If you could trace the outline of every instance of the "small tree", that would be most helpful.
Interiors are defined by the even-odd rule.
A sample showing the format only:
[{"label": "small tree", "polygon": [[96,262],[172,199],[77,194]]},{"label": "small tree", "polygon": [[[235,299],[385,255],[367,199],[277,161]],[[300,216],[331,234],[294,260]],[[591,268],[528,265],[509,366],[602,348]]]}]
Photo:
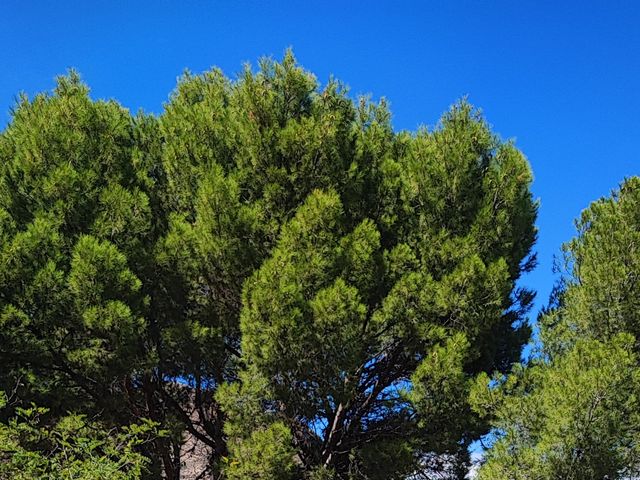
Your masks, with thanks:
[{"label": "small tree", "polygon": [[[83,415],[68,415],[49,425],[46,420],[48,410],[33,406],[25,409],[18,408],[15,416],[11,418],[7,424],[0,423],[0,479],[23,480],[62,478],[71,478],[81,480],[99,480],[107,478],[118,480],[136,480],[141,478],[149,461],[139,451],[139,447],[162,434],[149,421],[123,428],[119,431],[107,431],[99,424],[88,422]],[[7,408],[7,397],[0,391],[0,410]]]}]

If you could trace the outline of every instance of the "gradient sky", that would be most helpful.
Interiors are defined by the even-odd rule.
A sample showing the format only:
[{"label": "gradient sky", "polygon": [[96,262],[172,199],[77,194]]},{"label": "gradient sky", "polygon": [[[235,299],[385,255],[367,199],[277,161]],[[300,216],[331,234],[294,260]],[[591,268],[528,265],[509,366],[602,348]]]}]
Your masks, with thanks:
[{"label": "gradient sky", "polygon": [[496,132],[506,139],[514,139],[530,160],[535,175],[534,194],[540,199],[538,268],[522,281],[539,292],[537,308],[545,303],[555,278],[552,272],[553,257],[574,232],[573,220],[590,202],[610,192],[625,177],[640,173],[640,2],[474,1],[409,2],[405,1],[209,1],[201,0],[109,1],[54,1],[3,0],[0,6],[0,126],[6,125],[17,92],[35,93],[53,88],[53,78],[74,66],[91,88],[93,98],[114,98],[131,109],[158,113],[185,67],[196,73],[217,65],[233,77],[243,65],[267,54],[279,59],[287,47],[292,46],[299,62],[325,83],[331,73],[349,85],[354,95],[364,93],[390,100],[395,129],[415,130],[419,125],[434,125],[451,103],[465,95],[483,111]]}]

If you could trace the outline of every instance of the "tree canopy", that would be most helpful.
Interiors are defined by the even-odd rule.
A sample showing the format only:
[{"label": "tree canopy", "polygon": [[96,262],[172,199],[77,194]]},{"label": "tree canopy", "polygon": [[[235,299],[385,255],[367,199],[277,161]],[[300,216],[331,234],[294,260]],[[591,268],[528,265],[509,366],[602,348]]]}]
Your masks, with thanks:
[{"label": "tree canopy", "polygon": [[[132,447],[147,459],[147,476],[180,479],[187,435],[207,447],[209,473],[227,479],[399,479],[427,469],[459,479],[467,472],[469,445],[488,431],[490,420],[472,408],[472,386],[478,374],[508,373],[530,333],[525,319],[534,294],[516,286],[520,276],[534,266],[536,204],[530,194],[531,173],[527,160],[513,144],[497,137],[477,110],[464,100],[453,105],[434,127],[396,133],[386,102],[350,97],[345,86],[333,78],[323,86],[288,53],[281,62],[261,60],[257,72],[248,67],[233,81],[215,69],[201,75],[183,74],[161,115],[133,114],[114,101],[94,101],[76,73],[59,78],[54,92],[20,100],[0,138],[0,386],[23,401],[38,403],[52,426],[71,412],[99,420],[104,428],[121,428],[147,419],[166,433]],[[4,421],[16,413],[17,404],[4,414]]]},{"label": "tree canopy", "polygon": [[578,235],[564,247],[564,274],[550,306],[539,318],[542,345],[538,354],[528,365],[518,365],[509,376],[495,378],[492,386],[487,377],[480,379],[474,394],[477,411],[492,415],[497,438],[479,475],[479,479],[550,479],[626,479],[640,476],[640,372],[638,339],[640,286],[636,280],[640,272],[640,178],[627,179],[611,197],[598,200],[583,212],[577,223]]}]

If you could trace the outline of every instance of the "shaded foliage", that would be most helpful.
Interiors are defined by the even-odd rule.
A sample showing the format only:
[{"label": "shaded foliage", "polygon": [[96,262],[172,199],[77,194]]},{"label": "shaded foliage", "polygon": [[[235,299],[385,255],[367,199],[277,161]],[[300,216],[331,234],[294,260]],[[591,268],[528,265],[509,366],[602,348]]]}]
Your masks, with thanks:
[{"label": "shaded foliage", "polygon": [[[100,424],[89,422],[83,415],[68,415],[51,422],[47,420],[48,409],[32,406],[28,408],[18,408],[15,416],[11,418],[7,424],[0,424],[0,479],[29,480],[59,478],[70,478],[82,480],[98,480],[106,478],[118,480],[134,480],[142,478],[149,460],[139,453],[137,448],[162,434],[152,423],[147,421],[140,424],[123,427],[119,430],[106,431]],[[7,399],[3,392],[0,401],[0,408],[7,408]]]}]

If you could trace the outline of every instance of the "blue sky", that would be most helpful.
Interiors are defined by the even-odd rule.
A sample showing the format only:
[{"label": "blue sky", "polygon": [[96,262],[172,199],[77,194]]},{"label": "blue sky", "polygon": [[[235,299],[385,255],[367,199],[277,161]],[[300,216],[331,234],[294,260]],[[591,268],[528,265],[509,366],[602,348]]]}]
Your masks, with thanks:
[{"label": "blue sky", "polygon": [[541,202],[539,221],[539,267],[522,282],[539,291],[538,306],[545,303],[554,280],[551,263],[561,244],[573,235],[573,219],[593,200],[610,192],[624,177],[640,173],[640,2],[474,1],[445,2],[371,1],[218,1],[190,0],[49,2],[3,0],[0,15],[0,125],[5,125],[17,92],[32,94],[53,88],[53,78],[71,66],[79,70],[95,98],[115,98],[130,109],[160,112],[179,74],[186,68],[198,73],[216,65],[233,77],[244,63],[268,54],[277,58],[291,45],[300,62],[325,82],[331,73],[348,84],[353,94],[366,93],[390,100],[395,128],[415,130],[419,125],[433,125],[450,104],[466,94],[503,138],[513,138],[531,161],[535,177],[534,192]]}]

